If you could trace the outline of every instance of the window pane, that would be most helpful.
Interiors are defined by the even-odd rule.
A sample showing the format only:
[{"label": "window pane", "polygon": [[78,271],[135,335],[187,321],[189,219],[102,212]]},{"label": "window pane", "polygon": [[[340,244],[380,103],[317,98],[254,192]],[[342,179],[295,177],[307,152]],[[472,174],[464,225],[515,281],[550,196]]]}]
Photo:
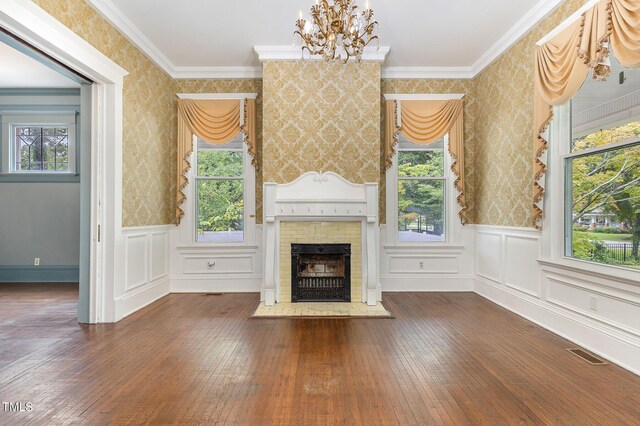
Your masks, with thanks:
[{"label": "window pane", "polygon": [[68,133],[67,128],[58,127],[54,128],[40,127],[16,127],[15,140],[15,171],[46,171],[50,172],[61,171],[68,171]]},{"label": "window pane", "polygon": [[445,209],[444,180],[404,180],[400,179],[398,183],[398,227],[399,231],[398,240],[402,242],[432,242],[445,241]]},{"label": "window pane", "polygon": [[197,242],[243,242],[243,221],[244,217],[243,204],[243,180],[201,180],[196,180],[197,186]]},{"label": "window pane", "polygon": [[444,176],[444,150],[434,150],[432,151],[398,151],[398,177],[440,177]]},{"label": "window pane", "polygon": [[198,176],[217,177],[235,177],[243,175],[243,153],[240,151],[228,151],[203,148],[199,148],[197,161],[198,167],[197,172]]},{"label": "window pane", "polygon": [[620,125],[607,126],[607,127],[585,136],[575,138],[572,140],[571,151],[576,152],[595,147],[602,147],[614,143],[628,141],[638,138],[640,138],[640,120]]},{"label": "window pane", "polygon": [[640,240],[640,144],[627,147],[569,159],[567,170],[571,175],[571,192],[568,198],[571,203],[571,217],[566,219],[572,223],[568,231],[571,235],[570,243],[567,249],[567,255],[580,259],[615,265],[621,265],[640,269],[640,260],[638,256],[638,244]]}]

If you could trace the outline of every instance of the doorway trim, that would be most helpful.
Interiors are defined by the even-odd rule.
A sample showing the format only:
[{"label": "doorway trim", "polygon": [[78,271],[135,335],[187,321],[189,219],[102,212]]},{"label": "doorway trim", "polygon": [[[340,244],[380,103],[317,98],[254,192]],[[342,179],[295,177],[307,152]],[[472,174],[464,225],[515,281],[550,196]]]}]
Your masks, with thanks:
[{"label": "doorway trim", "polygon": [[129,73],[35,4],[28,0],[1,0],[0,5],[0,26],[50,56],[94,81],[91,99],[91,139],[90,143],[91,157],[90,236],[89,289],[81,289],[80,297],[88,301],[87,313],[78,312],[80,322],[99,323],[116,322],[114,290],[116,277],[120,276],[122,266],[116,255],[117,237],[122,234],[122,189],[123,79]]}]

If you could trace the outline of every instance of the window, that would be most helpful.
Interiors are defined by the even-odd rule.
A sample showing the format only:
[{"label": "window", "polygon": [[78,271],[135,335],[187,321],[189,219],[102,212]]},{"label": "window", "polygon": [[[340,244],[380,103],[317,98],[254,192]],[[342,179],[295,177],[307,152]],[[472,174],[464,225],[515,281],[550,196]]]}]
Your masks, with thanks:
[{"label": "window", "polygon": [[[640,241],[640,115],[638,111],[640,104],[640,73],[625,70],[626,78],[612,78],[607,83],[587,81],[572,102],[572,121],[570,142],[564,157],[565,181],[565,256],[615,266],[640,269],[639,245]],[[621,87],[620,80],[628,87]]]},{"label": "window", "polygon": [[446,241],[445,233],[446,229],[446,208],[445,204],[447,180],[445,174],[445,162],[444,139],[426,146],[415,144],[402,138],[401,135],[397,155],[397,215],[398,231],[397,238],[398,242],[412,243],[435,242],[442,242]]},{"label": "window", "polygon": [[195,175],[196,207],[196,241],[214,243],[239,243],[244,241],[244,226],[245,162],[246,150],[243,145],[242,133],[231,142],[220,145],[209,144],[201,140],[197,140]]},{"label": "window", "polygon": [[39,171],[44,172],[69,172],[69,138],[67,126],[51,127],[17,126],[13,126],[14,145],[13,156],[13,171],[18,172],[26,171],[29,172]]},{"label": "window", "polygon": [[25,174],[74,174],[76,170],[75,123],[75,116],[37,115],[27,115],[23,116],[3,116],[2,126],[3,130],[2,169],[4,173]]}]

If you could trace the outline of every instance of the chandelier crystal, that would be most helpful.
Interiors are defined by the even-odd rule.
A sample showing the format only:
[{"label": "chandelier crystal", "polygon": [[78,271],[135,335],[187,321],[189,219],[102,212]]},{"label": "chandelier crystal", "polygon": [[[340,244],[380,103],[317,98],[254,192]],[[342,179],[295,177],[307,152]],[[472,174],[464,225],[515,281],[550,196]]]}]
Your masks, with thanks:
[{"label": "chandelier crystal", "polygon": [[341,60],[346,64],[351,57],[360,62],[364,49],[372,40],[379,40],[374,30],[379,23],[373,19],[374,14],[367,1],[364,11],[360,12],[352,0],[335,0],[331,6],[327,0],[317,1],[311,8],[311,20],[303,19],[301,11],[299,18],[296,22],[296,30],[293,34],[300,36],[302,43],[302,54],[306,50],[312,55],[322,55],[326,61]]}]

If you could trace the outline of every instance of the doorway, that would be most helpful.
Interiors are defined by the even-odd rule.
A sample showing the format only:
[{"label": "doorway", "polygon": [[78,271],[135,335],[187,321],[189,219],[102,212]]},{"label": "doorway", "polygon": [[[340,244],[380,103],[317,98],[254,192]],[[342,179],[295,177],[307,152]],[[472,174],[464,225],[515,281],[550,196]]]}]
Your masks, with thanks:
[{"label": "doorway", "polygon": [[81,184],[81,243],[87,245],[89,249],[80,248],[80,265],[86,266],[79,269],[79,281],[87,283],[79,287],[79,298],[78,317],[81,322],[96,323],[116,321],[114,293],[114,284],[124,273],[116,247],[122,234],[122,167],[122,88],[126,71],[33,3],[20,0],[3,0],[0,4],[0,30],[3,34],[19,41],[57,63],[62,69],[81,76],[93,84],[84,84],[81,88],[81,102],[90,106],[90,114],[83,115],[90,122],[85,127],[89,148],[82,151],[80,174],[84,174]]},{"label": "doorway", "polygon": [[91,81],[85,77],[68,69],[23,41],[2,30],[0,34],[0,60],[3,64],[0,74],[0,197],[3,201],[0,206],[0,232],[3,236],[0,246],[0,283],[17,283],[22,285],[3,286],[7,297],[21,290],[40,289],[32,292],[37,300],[43,297],[56,305],[59,291],[66,307],[75,282],[77,296],[77,318],[79,322],[89,322],[89,255],[90,193]]}]

